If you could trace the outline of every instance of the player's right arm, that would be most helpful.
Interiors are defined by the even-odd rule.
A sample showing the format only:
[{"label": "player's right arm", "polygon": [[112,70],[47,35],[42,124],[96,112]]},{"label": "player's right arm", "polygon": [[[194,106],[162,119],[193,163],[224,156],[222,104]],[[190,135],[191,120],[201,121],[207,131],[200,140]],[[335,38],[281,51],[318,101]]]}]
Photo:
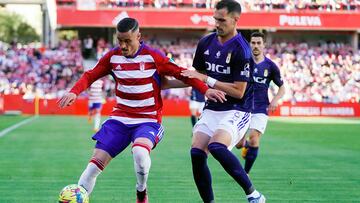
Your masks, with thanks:
[{"label": "player's right arm", "polygon": [[110,52],[100,59],[93,69],[90,70],[85,72],[82,76],[71,89],[71,90],[58,100],[57,102],[60,108],[63,108],[72,105],[75,101],[78,95],[90,86],[93,82],[102,77],[109,74],[111,71],[110,59],[111,55],[111,50]]}]

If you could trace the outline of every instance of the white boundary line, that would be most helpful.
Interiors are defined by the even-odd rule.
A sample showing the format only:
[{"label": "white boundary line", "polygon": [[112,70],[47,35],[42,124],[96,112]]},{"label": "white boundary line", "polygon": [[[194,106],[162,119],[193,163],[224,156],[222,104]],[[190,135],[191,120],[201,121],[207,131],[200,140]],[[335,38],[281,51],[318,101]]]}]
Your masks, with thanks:
[{"label": "white boundary line", "polygon": [[32,121],[37,118],[38,118],[38,116],[34,116],[32,117],[31,117],[22,121],[11,126],[1,131],[0,132],[0,138],[4,136],[8,133]]}]

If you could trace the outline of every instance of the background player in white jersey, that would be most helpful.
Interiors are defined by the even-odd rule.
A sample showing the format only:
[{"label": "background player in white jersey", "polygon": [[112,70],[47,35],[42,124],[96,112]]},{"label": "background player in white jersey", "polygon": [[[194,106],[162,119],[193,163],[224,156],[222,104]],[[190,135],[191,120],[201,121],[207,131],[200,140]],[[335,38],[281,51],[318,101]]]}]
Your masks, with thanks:
[{"label": "background player in white jersey", "polygon": [[60,107],[62,108],[73,104],[78,95],[92,84],[96,80],[107,75],[112,75],[116,83],[115,93],[117,103],[112,112],[108,120],[104,122],[100,129],[92,138],[97,141],[95,147],[93,155],[89,163],[80,178],[78,184],[82,186],[91,194],[98,176],[110,162],[114,158],[132,143],[132,152],[136,177],[136,203],[148,203],[147,190],[147,180],[151,165],[150,152],[161,140],[164,132],[161,122],[162,118],[162,101],[160,91],[163,76],[172,76],[181,81],[196,88],[209,98],[220,102],[224,101],[225,97],[223,92],[217,90],[209,89],[202,81],[195,79],[191,79],[181,76],[181,71],[184,69],[171,62],[169,58],[140,41],[141,37],[138,22],[132,18],[124,18],[117,25],[117,37],[120,44],[103,56],[93,69],[84,73],[71,90],[58,101]]},{"label": "background player in white jersey", "polygon": [[[243,148],[244,141],[240,141],[237,145],[237,149],[242,147],[242,156],[245,160],[245,170],[248,175],[257,157],[261,136],[265,131],[268,119],[268,113],[275,111],[278,106],[278,101],[282,98],[285,93],[285,87],[278,67],[268,58],[264,56],[265,42],[265,38],[264,34],[255,31],[251,36],[250,44],[252,51],[252,60],[253,72],[252,77],[254,96],[254,106],[252,112],[249,130],[249,142],[248,140]],[[273,81],[279,88],[276,94],[273,98],[271,102],[269,102],[268,93],[268,89],[271,81]]]},{"label": "background player in white jersey", "polygon": [[89,98],[88,103],[88,120],[90,123],[93,119],[94,123],[94,125],[93,129],[96,133],[98,131],[100,126],[101,120],[101,113],[102,105],[104,100],[103,95],[103,81],[101,80],[96,80],[90,87],[88,93]]},{"label": "background player in white jersey", "polygon": [[241,7],[239,3],[233,0],[223,0],[217,3],[214,15],[216,32],[203,37],[198,43],[193,63],[193,67],[199,71],[206,71],[206,76],[195,71],[188,70],[183,72],[185,76],[198,78],[206,82],[209,86],[223,91],[227,93],[227,100],[222,104],[209,101],[206,104],[200,119],[196,124],[193,130],[193,137],[191,153],[193,175],[198,191],[204,203],[215,202],[212,187],[211,175],[207,163],[207,153],[210,152],[217,161],[221,164],[224,169],[241,187],[247,196],[248,201],[252,203],[265,202],[265,197],[255,189],[236,156],[230,151],[244,135],[248,129],[253,100],[251,87],[247,84],[250,80],[250,67],[251,51],[248,43],[236,29],[236,26],[240,16],[241,11]]}]

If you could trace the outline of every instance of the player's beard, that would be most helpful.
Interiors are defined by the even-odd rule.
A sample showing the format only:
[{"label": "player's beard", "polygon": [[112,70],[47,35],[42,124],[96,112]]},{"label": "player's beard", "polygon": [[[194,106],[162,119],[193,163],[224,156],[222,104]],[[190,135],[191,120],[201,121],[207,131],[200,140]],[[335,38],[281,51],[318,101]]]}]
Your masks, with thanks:
[{"label": "player's beard", "polygon": [[226,35],[225,34],[224,30],[216,28],[218,29],[216,29],[217,35],[222,37]]},{"label": "player's beard", "polygon": [[253,49],[253,51],[252,51],[254,56],[258,56],[262,53],[259,52],[261,51],[257,49]]}]

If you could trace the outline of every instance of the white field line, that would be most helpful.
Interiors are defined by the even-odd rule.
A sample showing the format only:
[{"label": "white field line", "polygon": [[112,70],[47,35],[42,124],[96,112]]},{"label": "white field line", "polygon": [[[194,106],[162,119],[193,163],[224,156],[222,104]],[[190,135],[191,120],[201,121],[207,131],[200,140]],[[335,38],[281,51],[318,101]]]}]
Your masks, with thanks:
[{"label": "white field line", "polygon": [[4,136],[8,133],[22,126],[23,125],[24,125],[36,119],[37,117],[38,119],[38,116],[34,116],[32,117],[31,117],[15,124],[1,131],[0,132],[0,138]]}]

